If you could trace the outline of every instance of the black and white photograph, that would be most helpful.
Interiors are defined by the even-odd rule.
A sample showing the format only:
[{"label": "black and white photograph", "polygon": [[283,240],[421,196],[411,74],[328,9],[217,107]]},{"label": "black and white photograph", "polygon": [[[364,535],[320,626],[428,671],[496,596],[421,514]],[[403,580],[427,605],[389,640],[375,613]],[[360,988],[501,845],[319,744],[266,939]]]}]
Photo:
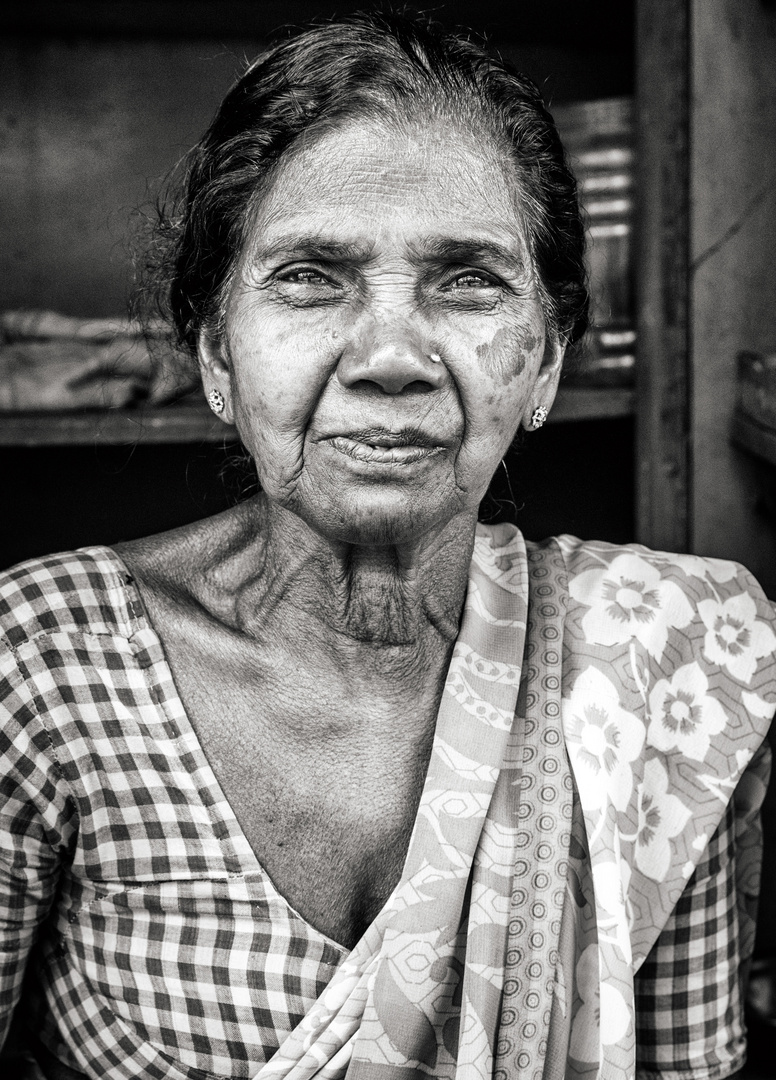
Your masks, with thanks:
[{"label": "black and white photograph", "polygon": [[341,0],[10,0],[0,12],[0,1079],[39,1080],[776,1080],[776,781],[771,782],[776,706],[776,0]]}]

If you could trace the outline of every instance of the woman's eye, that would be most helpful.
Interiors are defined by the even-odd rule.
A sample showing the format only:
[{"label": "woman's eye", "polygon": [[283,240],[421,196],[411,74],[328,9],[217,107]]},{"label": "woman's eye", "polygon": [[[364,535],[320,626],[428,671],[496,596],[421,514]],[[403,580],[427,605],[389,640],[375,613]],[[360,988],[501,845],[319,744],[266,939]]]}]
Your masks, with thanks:
[{"label": "woman's eye", "polygon": [[278,275],[278,279],[283,282],[291,284],[310,285],[321,284],[332,284],[321,273],[315,270],[307,268],[288,270]]},{"label": "woman's eye", "polygon": [[290,267],[277,273],[274,278],[275,292],[283,301],[293,305],[309,307],[331,302],[341,297],[341,285],[337,280],[313,267],[300,266],[302,267]]},{"label": "woman's eye", "polygon": [[487,274],[471,271],[466,272],[459,274],[450,282],[449,287],[453,289],[467,290],[481,288],[491,288],[495,287],[497,283]]}]

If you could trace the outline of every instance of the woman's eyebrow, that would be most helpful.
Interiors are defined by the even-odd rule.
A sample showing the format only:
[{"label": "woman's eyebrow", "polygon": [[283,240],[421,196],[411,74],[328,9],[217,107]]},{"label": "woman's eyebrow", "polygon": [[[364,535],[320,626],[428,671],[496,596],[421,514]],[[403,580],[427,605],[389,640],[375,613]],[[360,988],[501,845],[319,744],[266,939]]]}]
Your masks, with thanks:
[{"label": "woman's eyebrow", "polygon": [[434,261],[458,264],[464,264],[486,262],[497,262],[519,272],[525,272],[525,259],[523,253],[509,246],[479,238],[428,237],[417,245],[413,245],[413,258],[423,262]]},{"label": "woman's eyebrow", "polygon": [[271,261],[280,257],[298,259],[361,263],[369,260],[371,247],[363,244],[339,240],[322,235],[312,234],[308,235],[288,234],[257,245],[254,250],[254,260]]}]

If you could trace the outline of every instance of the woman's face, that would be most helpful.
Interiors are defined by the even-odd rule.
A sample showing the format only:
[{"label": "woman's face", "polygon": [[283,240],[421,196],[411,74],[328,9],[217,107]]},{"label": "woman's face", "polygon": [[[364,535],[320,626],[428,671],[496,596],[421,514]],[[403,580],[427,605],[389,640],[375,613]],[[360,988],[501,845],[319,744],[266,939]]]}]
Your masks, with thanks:
[{"label": "woman's face", "polygon": [[562,352],[547,345],[544,320],[514,193],[498,157],[449,126],[398,129],[361,122],[323,136],[282,163],[254,217],[229,298],[224,339],[218,344],[203,334],[200,345],[205,388],[221,388],[244,443],[253,454],[263,491],[327,537],[360,544],[409,541],[463,513],[474,513],[521,420],[527,425],[534,406],[552,404]]}]

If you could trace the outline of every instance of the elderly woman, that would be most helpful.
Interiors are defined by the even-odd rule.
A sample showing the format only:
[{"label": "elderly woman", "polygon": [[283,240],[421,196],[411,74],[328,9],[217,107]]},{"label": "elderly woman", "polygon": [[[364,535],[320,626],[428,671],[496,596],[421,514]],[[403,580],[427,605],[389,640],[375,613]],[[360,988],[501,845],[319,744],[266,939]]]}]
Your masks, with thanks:
[{"label": "elderly woman", "polygon": [[180,342],[198,360],[211,409],[236,426],[257,470],[261,493],[213,519],[142,541],[55,556],[21,565],[2,578],[2,1005],[7,1018],[20,994],[40,1075],[51,1078],[343,1077],[378,1080],[418,1077],[537,1077],[730,1076],[744,1061],[738,962],[752,947],[747,903],[757,888],[755,812],[762,792],[762,739],[776,700],[771,607],[747,572],[732,564],[562,538],[529,545],[514,527],[477,525],[478,507],[518,428],[539,428],[553,403],[565,348],[586,329],[583,236],[573,185],[554,126],[531,83],[465,40],[410,22],[357,19],[308,30],[261,55],[234,87],[193,155],[174,239],[169,299]]}]

